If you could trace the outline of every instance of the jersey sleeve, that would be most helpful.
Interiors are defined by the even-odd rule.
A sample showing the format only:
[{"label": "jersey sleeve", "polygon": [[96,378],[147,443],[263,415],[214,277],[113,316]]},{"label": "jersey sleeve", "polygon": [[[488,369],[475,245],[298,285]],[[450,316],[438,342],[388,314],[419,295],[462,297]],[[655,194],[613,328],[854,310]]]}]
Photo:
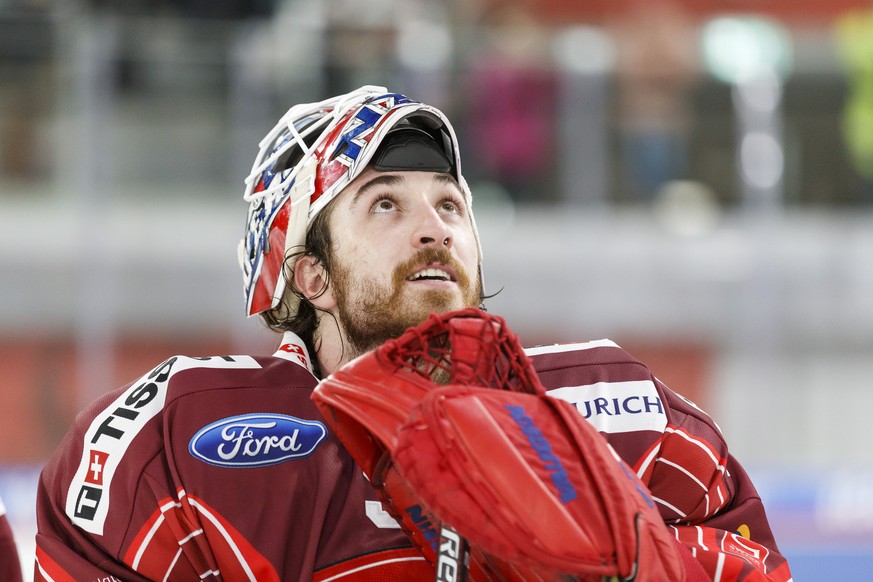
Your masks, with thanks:
[{"label": "jersey sleeve", "polygon": [[22,573],[19,555],[13,532],[6,514],[6,509],[1,498],[0,501],[0,579],[11,582],[21,582],[22,578]]},{"label": "jersey sleeve", "polygon": [[[362,573],[365,560],[378,565],[385,552],[410,550],[410,544],[394,523],[378,523],[374,491],[333,435],[329,433],[309,397],[316,381],[305,368],[283,359],[250,357],[190,358],[179,356],[167,360],[131,385],[106,395],[82,413],[40,476],[37,504],[37,548],[35,580],[232,580],[311,580],[317,571],[347,572],[354,562]],[[345,576],[344,580],[364,582],[366,577]],[[403,555],[410,564],[416,555]]]},{"label": "jersey sleeve", "polygon": [[653,379],[663,400],[669,421],[663,433],[643,458],[637,461],[635,469],[651,492],[665,521],[675,533],[677,539],[687,547],[709,575],[726,580],[761,580],[783,582],[792,579],[787,563],[780,553],[768,522],[764,506],[750,478],[738,460],[731,455],[719,429],[708,415],[657,380]]},{"label": "jersey sleeve", "polygon": [[633,469],[648,488],[664,520],[678,541],[711,579],[748,582],[753,581],[786,582],[792,579],[787,562],[780,553],[769,525],[763,504],[752,482],[737,459],[731,455],[721,432],[709,415],[659,381],[648,368],[612,342],[603,341],[535,348],[528,352],[549,395],[571,402],[596,427],[621,458]]}]

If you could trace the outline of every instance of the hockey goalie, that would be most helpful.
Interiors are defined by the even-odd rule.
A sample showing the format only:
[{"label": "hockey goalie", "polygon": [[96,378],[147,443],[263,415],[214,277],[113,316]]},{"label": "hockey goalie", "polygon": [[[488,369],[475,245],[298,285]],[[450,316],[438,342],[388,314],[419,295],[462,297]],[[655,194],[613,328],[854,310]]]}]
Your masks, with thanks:
[{"label": "hockey goalie", "polygon": [[384,505],[436,569],[436,580],[613,580],[668,581],[713,579],[693,556],[674,528],[668,528],[646,485],[572,404],[547,395],[531,362],[501,318],[473,309],[432,317],[427,322],[354,361],[321,382],[312,397],[330,425],[383,498]]}]

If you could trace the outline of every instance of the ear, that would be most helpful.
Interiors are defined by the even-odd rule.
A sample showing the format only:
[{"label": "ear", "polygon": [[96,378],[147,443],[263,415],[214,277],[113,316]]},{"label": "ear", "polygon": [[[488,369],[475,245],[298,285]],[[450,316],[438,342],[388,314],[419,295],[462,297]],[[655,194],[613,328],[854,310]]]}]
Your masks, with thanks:
[{"label": "ear", "polygon": [[310,255],[303,255],[296,260],[293,270],[294,283],[296,287],[313,306],[323,310],[332,310],[336,304],[324,267],[318,259]]}]

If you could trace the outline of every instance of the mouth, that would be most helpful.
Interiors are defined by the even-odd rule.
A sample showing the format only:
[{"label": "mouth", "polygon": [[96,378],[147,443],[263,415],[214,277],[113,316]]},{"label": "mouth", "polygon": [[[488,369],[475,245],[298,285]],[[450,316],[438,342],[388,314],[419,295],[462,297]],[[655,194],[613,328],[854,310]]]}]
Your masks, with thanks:
[{"label": "mouth", "polygon": [[405,279],[410,282],[427,281],[450,282],[456,282],[456,276],[448,267],[431,265],[419,270]]}]

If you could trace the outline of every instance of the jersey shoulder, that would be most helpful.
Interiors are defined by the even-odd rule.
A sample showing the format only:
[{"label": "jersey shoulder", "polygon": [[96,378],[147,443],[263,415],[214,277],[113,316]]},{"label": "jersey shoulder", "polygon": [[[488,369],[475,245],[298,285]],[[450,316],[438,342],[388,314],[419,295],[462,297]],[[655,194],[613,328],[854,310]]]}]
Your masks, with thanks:
[{"label": "jersey shoulder", "polygon": [[631,432],[641,430],[663,431],[669,425],[697,424],[701,422],[715,426],[709,415],[692,402],[660,381],[648,366],[611,340],[603,339],[595,341],[538,346],[525,349],[542,383],[550,395],[572,402],[582,414],[604,432]]},{"label": "jersey shoulder", "polygon": [[594,341],[536,346],[524,350],[532,362],[542,383],[549,390],[572,386],[585,386],[600,383],[614,383],[648,381],[652,378],[651,371],[641,362],[611,340],[603,339]]},{"label": "jersey shoulder", "polygon": [[108,514],[110,486],[113,498],[131,504],[147,468],[171,453],[173,441],[184,434],[187,426],[192,431],[199,428],[195,411],[226,410],[243,413],[249,410],[255,394],[261,396],[258,405],[268,407],[273,403],[286,403],[287,407],[303,408],[307,413],[314,410],[308,398],[317,381],[306,368],[281,358],[244,356],[195,357],[176,355],[159,364],[136,380],[99,398],[81,412],[45,467],[41,479],[47,491],[74,525],[90,533],[102,536],[119,514],[110,519]]},{"label": "jersey shoulder", "polygon": [[595,341],[532,347],[525,350],[549,395],[571,402],[600,431],[614,440],[626,440],[635,447],[646,439],[639,439],[640,432],[659,434],[676,429],[700,436],[719,447],[723,446],[724,438],[719,427],[709,414],[679,392],[660,381],[648,366],[611,340],[603,339]]}]

